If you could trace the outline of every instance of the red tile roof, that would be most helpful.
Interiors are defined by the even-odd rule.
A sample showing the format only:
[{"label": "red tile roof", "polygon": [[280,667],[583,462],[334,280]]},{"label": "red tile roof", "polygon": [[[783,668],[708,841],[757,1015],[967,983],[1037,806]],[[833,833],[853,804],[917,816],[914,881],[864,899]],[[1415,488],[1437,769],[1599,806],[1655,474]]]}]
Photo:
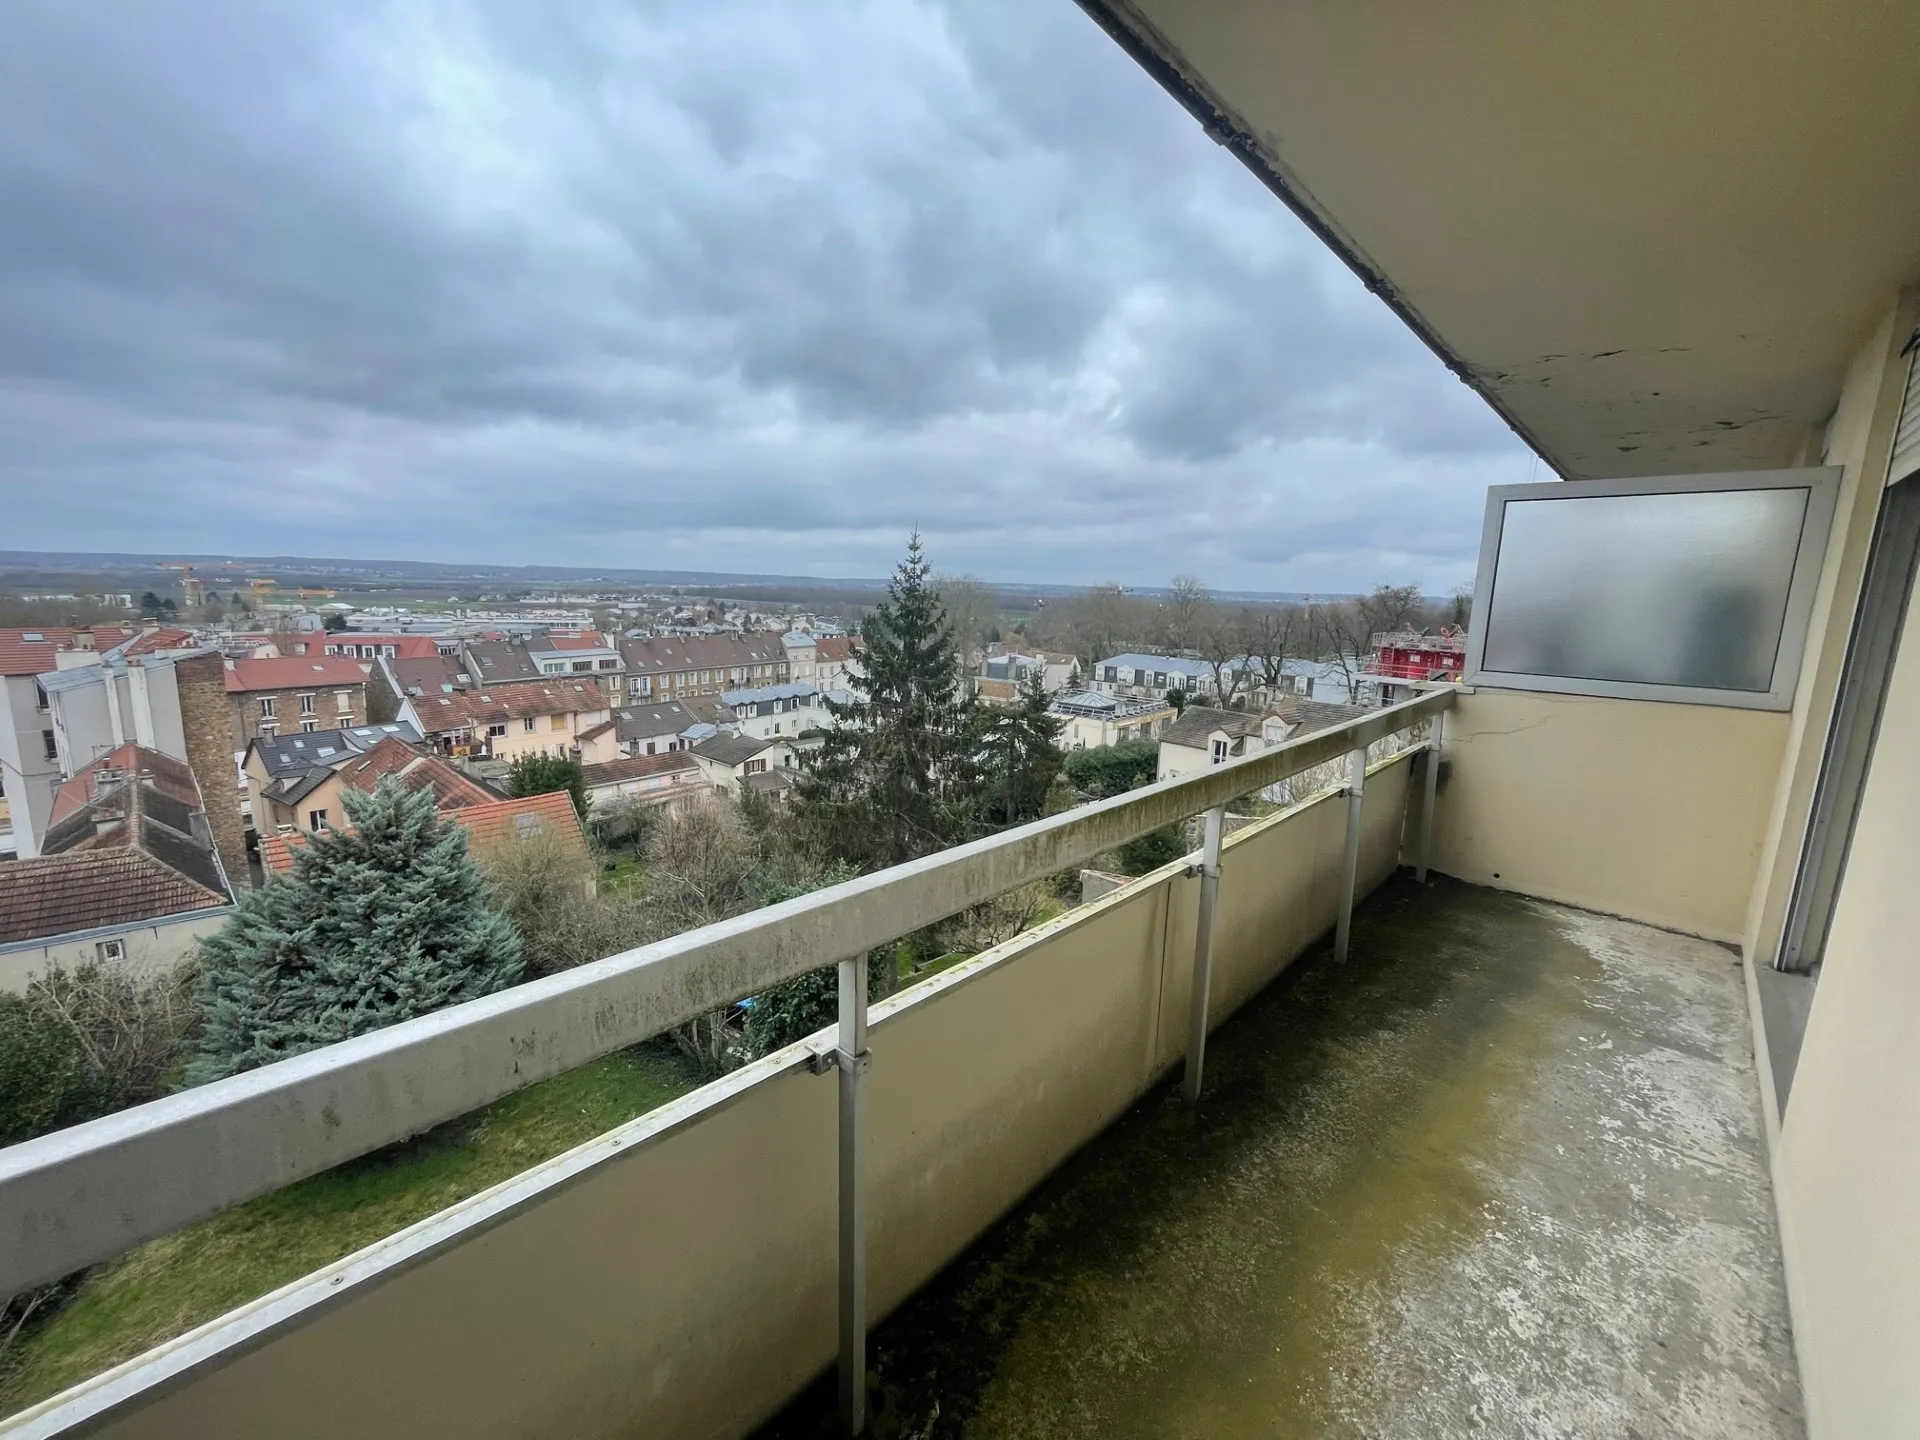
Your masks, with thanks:
[{"label": "red tile roof", "polygon": [[[589,854],[584,830],[566,792],[551,793],[465,806],[451,811],[442,811],[443,815],[468,831],[470,851],[483,860],[507,843],[545,832],[554,834],[569,848],[576,848],[582,856]],[[264,835],[260,843],[261,862],[268,874],[282,874],[292,870],[294,850],[308,842],[304,832]]]},{"label": "red tile roof", "polygon": [[852,637],[821,637],[815,640],[816,658],[821,661],[844,662],[854,658],[855,642]]},{"label": "red tile roof", "polygon": [[144,748],[130,742],[99,757],[58,787],[47,823],[50,827],[93,801],[100,772],[111,769],[147,777],[156,789],[194,810],[201,809],[201,799],[196,781],[187,765],[161,752]]},{"label": "red tile roof", "polygon": [[440,653],[434,638],[429,635],[387,634],[375,632],[326,632],[309,637],[309,654],[324,653],[329,645],[379,646],[382,654],[387,646],[394,647],[394,659],[413,659],[430,658]]},{"label": "red tile roof", "polygon": [[364,684],[367,675],[359,662],[345,657],[315,656],[286,656],[263,659],[244,659],[228,661],[225,673],[225,689],[230,693],[275,690],[291,690],[307,687],[337,687]]},{"label": "red tile roof", "polygon": [[610,719],[579,734],[578,739],[583,742],[596,739],[614,729],[614,722]]},{"label": "red tile roof", "polygon": [[123,653],[128,659],[158,651],[191,648],[194,644],[193,632],[173,627],[157,627],[144,630]]},{"label": "red tile roof", "polygon": [[55,937],[77,931],[136,924],[160,917],[227,905],[227,897],[201,887],[138,848],[113,847],[0,864],[0,944]]},{"label": "red tile roof", "polygon": [[57,668],[56,653],[62,650],[85,649],[104,651],[125,642],[133,632],[118,626],[89,627],[25,627],[0,629],[0,676],[29,676],[52,672]]},{"label": "red tile roof", "polygon": [[439,733],[532,716],[587,713],[609,710],[611,703],[606,693],[590,681],[570,681],[555,677],[547,683],[525,682],[440,694],[429,693],[410,699],[424,732]]},{"label": "red tile roof", "polygon": [[368,792],[384,777],[394,774],[409,791],[432,788],[437,808],[444,811],[469,805],[495,802],[497,796],[440,758],[424,754],[402,740],[388,736],[364,754],[339,767],[338,773],[344,787]]},{"label": "red tile roof", "polygon": [[589,631],[578,634],[556,634],[550,635],[546,644],[534,648],[550,648],[556,650],[594,649],[607,648],[609,641],[598,631]]}]

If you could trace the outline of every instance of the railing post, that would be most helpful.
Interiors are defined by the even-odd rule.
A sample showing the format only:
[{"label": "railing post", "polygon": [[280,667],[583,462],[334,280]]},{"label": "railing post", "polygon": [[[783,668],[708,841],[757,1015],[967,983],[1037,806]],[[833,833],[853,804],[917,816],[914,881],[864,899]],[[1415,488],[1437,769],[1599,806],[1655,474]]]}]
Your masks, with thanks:
[{"label": "railing post", "polygon": [[1204,840],[1199,874],[1201,881],[1191,989],[1189,1028],[1183,1088],[1186,1103],[1192,1105],[1198,1102],[1203,1078],[1204,1054],[1208,1028],[1215,911],[1219,887],[1224,807],[1216,807],[1205,812]]},{"label": "railing post", "polygon": [[1424,884],[1427,880],[1431,861],[1433,829],[1437,790],[1437,779],[1442,750],[1444,712],[1437,712],[1431,717],[1428,747],[1424,762],[1423,787],[1424,794],[1416,871],[1416,882]]},{"label": "railing post", "polygon": [[867,1249],[866,1201],[864,1167],[865,1093],[871,1058],[867,1045],[867,962],[864,954],[839,961],[838,1033],[835,1060],[839,1075],[838,1198],[840,1410],[846,1436],[862,1435],[866,1427]]},{"label": "railing post", "polygon": [[1362,823],[1367,750],[1360,748],[1349,752],[1348,817],[1343,863],[1341,894],[1337,920],[1334,958],[1338,963],[1348,959],[1352,916],[1356,890]]}]

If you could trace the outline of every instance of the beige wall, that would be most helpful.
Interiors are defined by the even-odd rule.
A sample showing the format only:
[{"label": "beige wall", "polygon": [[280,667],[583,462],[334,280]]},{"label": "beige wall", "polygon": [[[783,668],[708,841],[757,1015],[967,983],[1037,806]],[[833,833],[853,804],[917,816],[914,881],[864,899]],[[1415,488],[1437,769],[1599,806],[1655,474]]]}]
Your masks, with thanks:
[{"label": "beige wall", "polygon": [[1434,828],[1435,867],[1463,880],[1531,894],[1728,942],[1740,939],[1789,725],[1788,716],[1774,712],[1483,689],[1462,695],[1445,719],[1443,789]]},{"label": "beige wall", "polygon": [[82,938],[52,939],[43,944],[18,945],[0,952],[0,991],[23,993],[33,975],[44,973],[53,964],[68,970],[99,961],[98,943],[112,938],[123,942],[126,958],[115,967],[145,973],[179,965],[195,955],[199,941],[219,929],[232,911],[226,907],[181,919],[89,932]]},{"label": "beige wall", "polygon": [[[122,1440],[210,1436],[608,1437],[741,1435],[831,1361],[835,1350],[835,1074],[809,1074],[799,1047],[776,1055],[245,1309],[73,1393],[72,1404],[105,1403],[119,1384],[181,1380],[142,1406],[131,1404],[95,1432]],[[1178,1061],[1184,1046],[1197,883],[1177,863],[905,992],[874,1011],[869,1162],[872,1213],[871,1294],[877,1315],[895,1306]],[[1327,796],[1244,829],[1225,844],[1215,979],[1216,1017],[1251,995],[1333,923],[1345,803]],[[1362,886],[1370,890],[1394,867],[1410,768],[1404,756],[1375,770],[1366,798]],[[258,1342],[194,1373],[209,1349]]]},{"label": "beige wall", "polygon": [[1814,1439],[1888,1440],[1920,1434],[1920,932],[1914,906],[1920,851],[1920,754],[1912,740],[1920,730],[1920,606],[1910,608],[1775,1157],[1775,1177],[1798,1351]]},{"label": "beige wall", "polygon": [[1849,368],[1829,436],[1813,435],[1805,461],[1841,465],[1843,476],[1824,566],[1813,610],[1784,759],[1775,780],[1770,819],[1758,879],[1751,895],[1741,938],[1747,954],[1760,964],[1771,964],[1780,945],[1786,909],[1808,819],[1882,489],[1907,365],[1899,353],[1920,314],[1920,297],[1911,295],[1890,301]]}]

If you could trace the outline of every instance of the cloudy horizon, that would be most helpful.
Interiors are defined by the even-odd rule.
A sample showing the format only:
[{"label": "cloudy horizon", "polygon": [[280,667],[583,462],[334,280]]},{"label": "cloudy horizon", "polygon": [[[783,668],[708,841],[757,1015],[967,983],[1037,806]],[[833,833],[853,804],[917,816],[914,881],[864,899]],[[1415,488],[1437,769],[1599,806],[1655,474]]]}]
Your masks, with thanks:
[{"label": "cloudy horizon", "polygon": [[1384,580],[1442,593],[1472,576],[1485,486],[1528,478],[1527,449],[1261,186],[1072,4],[886,3],[517,6],[505,0],[321,7],[239,0],[113,12],[31,0],[13,8],[0,63],[0,548],[258,554],[845,576],[884,575],[916,527],[939,566],[1009,583],[1157,585],[1181,571],[1234,591],[1354,591]]}]

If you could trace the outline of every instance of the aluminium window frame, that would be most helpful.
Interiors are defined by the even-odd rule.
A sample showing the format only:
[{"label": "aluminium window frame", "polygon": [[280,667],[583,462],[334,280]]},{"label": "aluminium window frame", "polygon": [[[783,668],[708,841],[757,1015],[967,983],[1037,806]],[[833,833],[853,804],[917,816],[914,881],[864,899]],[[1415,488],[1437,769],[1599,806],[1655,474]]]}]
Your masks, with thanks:
[{"label": "aluminium window frame", "polygon": [[[1770,711],[1790,711],[1808,640],[1809,621],[1824,564],[1842,475],[1840,467],[1818,466],[1752,471],[1555,482],[1488,487],[1463,682],[1467,686]],[[1506,506],[1517,501],[1760,490],[1804,489],[1809,493],[1795,552],[1769,690],[1757,691],[1485,670],[1483,661]]]}]

